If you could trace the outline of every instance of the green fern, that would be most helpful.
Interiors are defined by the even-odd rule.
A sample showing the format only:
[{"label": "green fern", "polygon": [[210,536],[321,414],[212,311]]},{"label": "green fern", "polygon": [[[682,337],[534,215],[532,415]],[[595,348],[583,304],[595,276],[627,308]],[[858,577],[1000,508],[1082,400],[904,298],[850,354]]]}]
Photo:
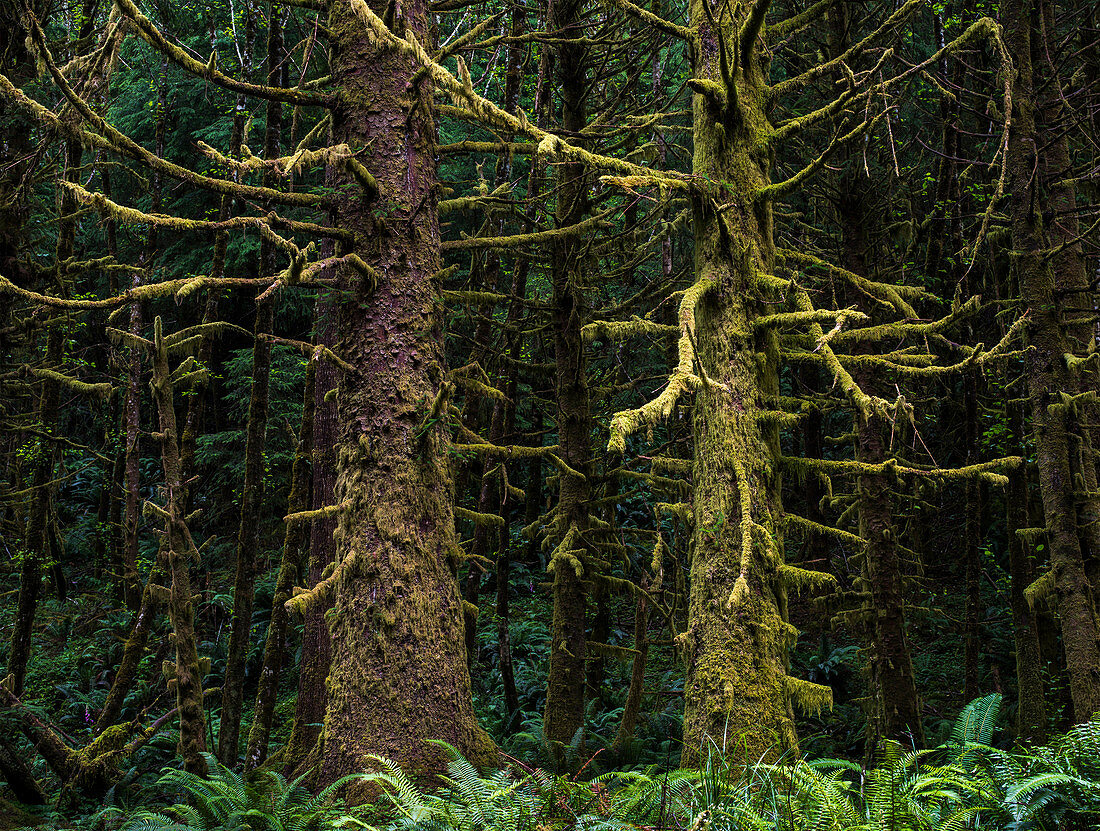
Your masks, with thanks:
[{"label": "green fern", "polygon": [[116,831],[269,831],[308,831],[351,826],[370,829],[353,811],[332,800],[337,789],[360,776],[344,777],[314,797],[302,785],[303,777],[290,782],[277,773],[260,771],[246,777],[220,764],[211,756],[207,755],[208,776],[202,777],[182,770],[166,769],[157,784],[160,789],[183,797],[187,800],[161,809],[141,809],[128,813],[113,807],[99,813],[96,822]]},{"label": "green fern", "polygon": [[965,706],[957,718],[952,731],[951,738],[952,743],[960,745],[973,744],[989,745],[992,740],[997,720],[1001,710],[1003,696],[997,692],[974,700]]}]

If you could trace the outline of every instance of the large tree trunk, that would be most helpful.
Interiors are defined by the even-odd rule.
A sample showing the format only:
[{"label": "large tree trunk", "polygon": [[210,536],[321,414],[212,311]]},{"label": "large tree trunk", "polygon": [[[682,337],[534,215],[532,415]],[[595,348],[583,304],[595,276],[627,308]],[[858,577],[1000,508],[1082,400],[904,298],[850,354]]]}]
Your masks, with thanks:
[{"label": "large tree trunk", "polygon": [[[1074,355],[1085,358],[1094,350],[1096,337],[1095,311],[1099,295],[1095,285],[1091,285],[1081,241],[1080,210],[1073,178],[1076,174],[1066,124],[1077,113],[1066,111],[1065,78],[1059,78],[1057,7],[1055,0],[1040,0],[1041,27],[1035,36],[1038,41],[1035,60],[1044,83],[1043,101],[1036,103],[1036,130],[1039,143],[1043,150],[1038,157],[1038,175],[1050,222],[1046,229],[1049,245],[1056,249],[1050,259],[1055,281],[1055,296],[1060,305],[1064,330]],[[1069,425],[1072,431],[1070,450],[1071,469],[1078,484],[1078,525],[1087,576],[1094,594],[1100,590],[1100,503],[1097,470],[1096,442],[1100,437],[1096,425],[1100,417],[1100,407],[1088,400],[1079,403],[1070,414]],[[1100,370],[1094,362],[1078,366],[1075,391],[1095,391],[1100,389]]]},{"label": "large tree trunk", "polygon": [[701,0],[691,0],[691,24],[698,27],[701,47],[693,50],[693,76],[712,87],[695,86],[693,172],[699,181],[722,182],[729,190],[721,195],[730,208],[719,215],[711,198],[694,197],[696,287],[688,292],[681,305],[681,323],[698,346],[698,364],[713,380],[698,385],[693,416],[695,446],[693,503],[695,526],[691,549],[688,630],[680,639],[686,660],[683,766],[699,765],[713,748],[741,760],[773,759],[796,744],[785,659],[792,632],[785,618],[785,595],[776,574],[782,559],[776,520],[781,509],[778,471],[778,431],[760,419],[765,397],[778,392],[775,343],[770,333],[758,343],[751,322],[760,313],[754,300],[757,274],[773,274],[773,229],[770,203],[756,205],[755,192],[769,182],[770,158],[757,152],[766,124],[763,67],[755,44],[738,69],[738,100],[720,107],[716,90],[724,88],[718,41],[728,55],[737,55],[738,33],[749,12],[743,7],[714,7],[713,19]]},{"label": "large tree trunk", "polygon": [[[343,172],[334,200],[337,225],[354,236],[353,250],[369,268],[341,268],[338,354],[356,368],[344,374],[339,393],[336,499],[344,505],[336,529],[338,567],[330,579],[336,597],[330,623],[333,647],[323,739],[322,780],[363,769],[366,754],[380,752],[421,777],[442,769],[446,755],[427,739],[446,739],[476,765],[487,766],[495,761],[495,747],[474,716],[465,654],[462,607],[454,572],[460,552],[454,533],[452,475],[448,463],[443,424],[449,391],[442,349],[442,316],[439,304],[440,245],[430,86],[422,81],[410,86],[417,65],[408,54],[381,45],[366,20],[370,12],[363,0],[335,0],[329,22],[339,103],[333,114],[335,138],[355,149],[370,148],[368,168],[378,186],[375,200],[366,199],[356,179]],[[426,0],[404,4],[393,25],[428,44],[429,18]],[[386,15],[385,3],[375,3],[373,14]]]},{"label": "large tree trunk", "polygon": [[1037,190],[1037,154],[1040,143],[1035,121],[1037,104],[1032,63],[1032,1],[1012,0],[1001,7],[1007,47],[1016,61],[1018,69],[1013,99],[1014,116],[1006,160],[1009,176],[1009,203],[1013,245],[1022,301],[1029,311],[1027,371],[1036,456],[1055,587],[1075,719],[1086,722],[1100,707],[1100,649],[1094,599],[1086,573],[1080,538],[1070,455],[1069,409],[1060,398],[1075,393],[1078,385],[1063,356],[1073,352],[1062,311],[1055,295],[1056,277],[1049,261],[1043,253],[1048,246]]}]

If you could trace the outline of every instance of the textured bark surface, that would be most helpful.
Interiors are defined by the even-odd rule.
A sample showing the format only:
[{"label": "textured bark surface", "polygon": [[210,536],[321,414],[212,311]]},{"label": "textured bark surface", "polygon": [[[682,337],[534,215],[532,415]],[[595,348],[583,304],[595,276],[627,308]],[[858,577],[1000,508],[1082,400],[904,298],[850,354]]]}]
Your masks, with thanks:
[{"label": "textured bark surface", "polygon": [[[583,555],[586,545],[590,489],[587,479],[562,473],[560,477],[554,541],[556,548],[549,567],[553,571],[551,641],[543,735],[551,742],[568,746],[584,723],[586,639],[586,588]],[[592,430],[584,351],[580,330],[585,321],[585,302],[581,281],[583,238],[568,237],[551,248],[552,319],[558,440],[564,462],[586,476],[590,468]],[[557,47],[557,63],[561,92],[561,129],[568,135],[577,135],[586,124],[586,48],[569,39]],[[561,228],[577,223],[587,214],[587,189],[584,165],[562,164],[558,166],[556,224]],[[550,29],[565,37],[575,28],[582,5],[574,0],[555,0],[550,7]]]},{"label": "textured bark surface", "polygon": [[[714,748],[737,760],[773,759],[796,744],[786,671],[786,651],[794,634],[785,618],[785,596],[775,576],[782,559],[776,518],[781,510],[778,470],[778,431],[763,425],[759,416],[765,396],[777,393],[776,355],[772,335],[758,343],[750,324],[759,313],[756,274],[773,272],[773,226],[770,204],[755,204],[754,193],[770,181],[771,153],[762,151],[769,128],[764,109],[765,70],[756,47],[743,57],[737,78],[738,100],[720,109],[707,95],[694,94],[694,173],[700,180],[724,183],[723,201],[731,207],[719,215],[712,200],[694,199],[695,276],[713,282],[694,312],[699,367],[715,381],[698,387],[693,418],[695,448],[693,503],[695,522],[691,556],[688,631],[680,638],[687,663],[682,765],[700,765]],[[699,47],[693,53],[693,77],[722,86],[719,39],[728,55],[738,54],[735,44],[748,9],[715,8],[711,18],[700,0],[692,0],[691,24],[699,27]],[[752,524],[743,521],[743,507],[751,508]]]},{"label": "textured bark surface", "polygon": [[[464,646],[462,606],[455,577],[456,558],[461,556],[454,533],[452,478],[440,416],[447,394],[442,349],[442,315],[437,300],[440,265],[436,175],[430,87],[409,85],[415,68],[409,56],[377,45],[354,9],[362,0],[336,0],[330,19],[334,79],[340,89],[333,124],[336,139],[359,151],[378,184],[378,197],[370,203],[350,175],[337,186],[336,225],[354,234],[354,250],[377,273],[374,281],[351,267],[341,271],[338,353],[356,369],[343,375],[339,395],[336,502],[348,504],[338,519],[336,592],[330,625],[333,647],[323,738],[322,780],[364,769],[366,754],[382,753],[422,778],[445,767],[444,753],[427,739],[447,740],[478,766],[495,763],[495,747],[474,717]],[[427,2],[417,0],[403,6],[395,26],[429,43]],[[385,14],[385,3],[372,6],[377,15]]]},{"label": "textured bark surface", "polygon": [[1100,708],[1100,649],[1094,597],[1086,575],[1075,501],[1067,407],[1060,405],[1060,394],[1072,394],[1077,387],[1063,356],[1073,351],[1060,305],[1055,299],[1056,277],[1042,251],[1049,245],[1036,194],[1037,147],[1035,82],[1032,65],[1033,34],[1032,23],[1033,3],[1028,0],[1012,0],[1001,7],[1007,47],[1018,64],[1014,98],[1014,121],[1006,158],[1010,186],[1008,204],[1012,226],[1012,241],[1022,302],[1029,310],[1027,376],[1039,478],[1075,720],[1086,721]]}]

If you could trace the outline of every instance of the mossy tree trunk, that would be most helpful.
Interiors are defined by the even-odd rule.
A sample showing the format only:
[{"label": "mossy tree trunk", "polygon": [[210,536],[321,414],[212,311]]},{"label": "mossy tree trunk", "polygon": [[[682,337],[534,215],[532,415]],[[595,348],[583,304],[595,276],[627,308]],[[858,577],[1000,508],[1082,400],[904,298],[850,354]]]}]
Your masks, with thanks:
[{"label": "mossy tree trunk", "polygon": [[1070,408],[1061,397],[1074,394],[1078,387],[1064,356],[1073,352],[1064,313],[1056,297],[1056,275],[1044,252],[1048,245],[1036,172],[1041,139],[1036,126],[1037,97],[1032,55],[1037,41],[1032,22],[1038,11],[1032,0],[1009,0],[1001,9],[1006,43],[1017,64],[1012,128],[1006,161],[1009,174],[1009,205],[1014,253],[1022,303],[1030,312],[1026,366],[1037,465],[1053,574],[1075,720],[1086,721],[1100,708],[1100,648],[1094,596],[1085,571],[1071,458]]},{"label": "mossy tree trunk", "polygon": [[[335,595],[330,627],[333,649],[323,736],[322,780],[363,769],[367,753],[381,753],[416,775],[425,777],[443,767],[445,754],[426,740],[445,739],[477,765],[492,765],[496,748],[474,718],[464,644],[462,606],[455,575],[459,550],[454,532],[452,479],[443,424],[449,392],[442,347],[442,314],[438,302],[440,262],[438,200],[430,85],[414,78],[416,65],[407,54],[379,44],[364,19],[368,10],[363,0],[334,0],[329,20],[333,76],[339,92],[332,123],[336,139],[360,153],[378,192],[367,199],[358,180],[342,172],[334,200],[337,226],[353,235],[360,266],[341,268],[338,354],[356,368],[343,374],[339,395],[336,500],[344,505],[336,530],[338,566],[330,579]],[[392,15],[394,29],[430,43],[428,2],[415,0]],[[385,2],[369,6],[378,17],[387,14]]]},{"label": "mossy tree trunk", "polygon": [[[1094,351],[1096,335],[1095,316],[1098,294],[1090,278],[1082,245],[1081,212],[1073,179],[1075,162],[1066,123],[1077,115],[1069,106],[1066,96],[1067,79],[1060,77],[1060,65],[1057,20],[1061,12],[1055,0],[1041,0],[1038,5],[1041,24],[1035,36],[1039,39],[1035,59],[1039,74],[1043,80],[1041,100],[1036,102],[1036,128],[1043,151],[1039,155],[1037,172],[1050,221],[1046,228],[1050,245],[1056,248],[1050,259],[1055,281],[1055,296],[1061,307],[1063,324],[1074,355],[1084,357]],[[1097,471],[1100,409],[1096,401],[1083,400],[1070,412],[1071,442],[1071,465],[1077,488],[1079,535],[1082,543],[1086,575],[1095,594],[1100,590],[1100,503]],[[1077,367],[1075,391],[1083,393],[1100,391],[1100,367],[1093,361]]]},{"label": "mossy tree trunk", "polygon": [[194,773],[205,774],[206,764],[202,755],[206,749],[202,680],[204,672],[200,665],[194,621],[194,605],[190,573],[191,563],[198,561],[199,556],[184,517],[182,503],[186,488],[181,475],[181,465],[174,400],[174,385],[169,364],[169,345],[164,336],[162,320],[158,317],[154,322],[154,339],[151,344],[152,362],[152,387],[160,428],[156,438],[160,441],[166,499],[161,514],[164,524],[164,542],[167,552],[169,581],[167,602],[175,652],[174,673],[170,683],[175,689],[180,728],[177,751],[182,758],[186,769]]},{"label": "mossy tree trunk", "polygon": [[[549,567],[553,574],[550,661],[543,733],[552,746],[568,746],[584,724],[586,639],[586,567],[583,555],[588,542],[590,486],[587,479],[562,471],[559,476],[558,501],[554,515],[555,545]],[[562,459],[574,470],[586,477],[590,467],[592,428],[581,328],[586,321],[582,269],[584,238],[569,235],[551,248],[552,318],[558,439]],[[557,47],[557,67],[561,98],[561,129],[568,135],[578,135],[586,125],[587,66],[586,47],[570,36],[577,27],[583,4],[575,0],[556,0],[550,5],[549,28],[564,40]],[[587,179],[584,164],[571,163],[558,165],[556,226],[565,228],[582,220],[587,213]]]},{"label": "mossy tree trunk", "polygon": [[[755,41],[745,53],[738,50],[738,34],[751,12],[746,6],[704,8],[705,0],[691,0],[690,18],[699,35],[692,51],[694,131],[693,173],[698,180],[722,183],[725,211],[716,211],[717,198],[694,197],[695,272],[699,299],[693,314],[698,367],[712,379],[698,386],[693,417],[695,449],[693,503],[695,526],[691,549],[688,630],[680,638],[687,663],[682,764],[689,767],[704,762],[712,749],[742,760],[773,759],[796,744],[786,670],[786,651],[792,639],[776,569],[782,562],[777,520],[780,510],[778,430],[764,426],[760,416],[766,397],[778,392],[777,353],[773,334],[756,337],[751,323],[758,314],[758,274],[772,274],[774,257],[771,204],[757,202],[756,192],[770,182],[771,152],[767,149],[766,66]],[[734,75],[727,85],[723,68]]]}]

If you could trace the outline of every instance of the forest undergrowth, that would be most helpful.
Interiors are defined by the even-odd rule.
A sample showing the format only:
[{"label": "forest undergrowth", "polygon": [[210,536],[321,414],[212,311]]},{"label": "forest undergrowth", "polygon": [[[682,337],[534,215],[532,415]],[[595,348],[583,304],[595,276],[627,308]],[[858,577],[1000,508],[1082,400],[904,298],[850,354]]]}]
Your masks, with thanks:
[{"label": "forest undergrowth", "polygon": [[[155,782],[112,791],[106,806],[73,825],[59,824],[49,811],[32,826],[125,831],[322,831],[333,829],[404,831],[773,831],[955,831],[984,828],[1012,831],[1087,831],[1100,822],[1100,722],[1085,723],[1042,747],[1002,749],[994,746],[1002,699],[997,693],[971,702],[956,719],[949,741],[933,749],[911,750],[892,740],[883,744],[868,767],[839,758],[789,758],[734,767],[716,745],[700,769],[661,770],[658,765],[593,774],[600,751],[586,758],[578,746],[570,748],[570,764],[579,766],[575,773],[555,775],[507,756],[503,769],[480,773],[452,746],[436,741],[452,759],[435,790],[416,783],[395,763],[378,755],[367,759],[371,772],[344,777],[315,794],[306,787],[309,771],[294,779],[262,769],[243,775],[208,757],[207,776],[167,767]],[[352,780],[376,789],[375,800],[353,807],[346,806],[339,795]]]}]

